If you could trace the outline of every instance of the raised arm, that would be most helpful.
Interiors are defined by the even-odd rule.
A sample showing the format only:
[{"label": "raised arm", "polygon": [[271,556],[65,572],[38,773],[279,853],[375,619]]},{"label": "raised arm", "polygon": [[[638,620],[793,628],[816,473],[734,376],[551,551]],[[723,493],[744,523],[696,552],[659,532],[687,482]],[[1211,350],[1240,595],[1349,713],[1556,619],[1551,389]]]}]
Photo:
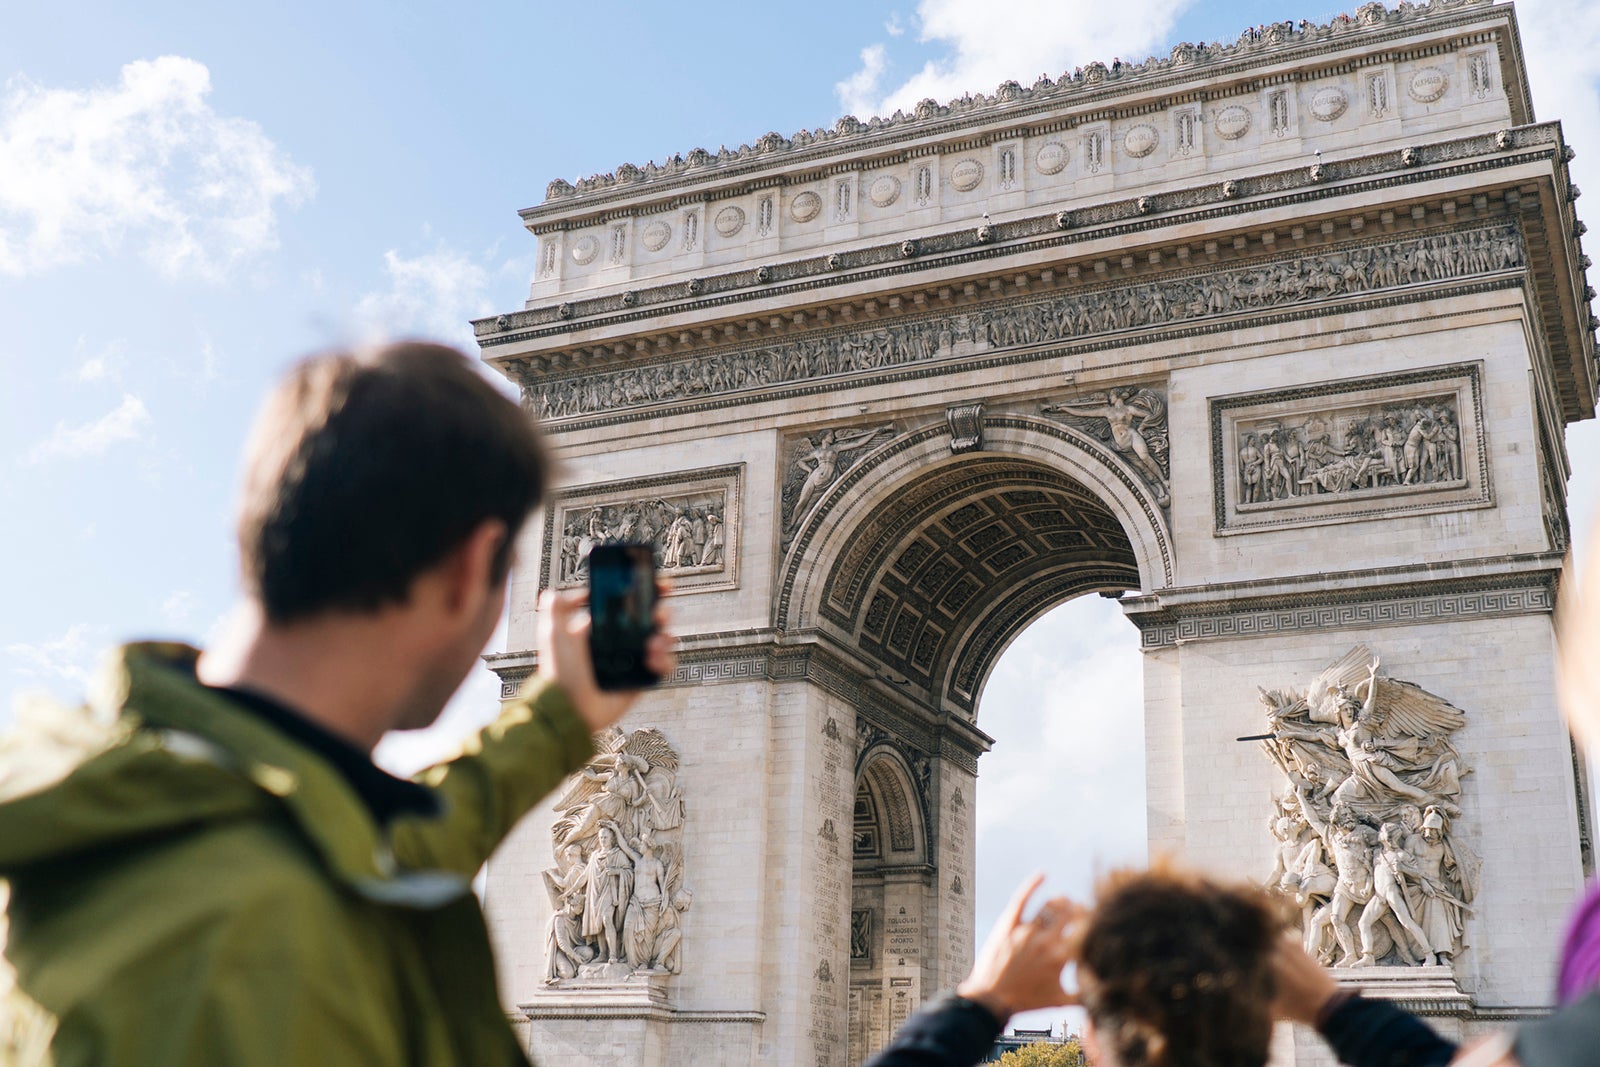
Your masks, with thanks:
[{"label": "raised arm", "polygon": [[1074,956],[1073,930],[1084,910],[1064,896],[1046,901],[1031,919],[1024,921],[1021,915],[1043,878],[1037,874],[1021,886],[987,938],[970,975],[951,994],[934,1001],[910,1018],[887,1047],[867,1062],[866,1067],[969,1067],[980,1062],[1012,1014],[1023,1011],[1077,1004],[1079,999],[1062,986],[1061,973]]}]

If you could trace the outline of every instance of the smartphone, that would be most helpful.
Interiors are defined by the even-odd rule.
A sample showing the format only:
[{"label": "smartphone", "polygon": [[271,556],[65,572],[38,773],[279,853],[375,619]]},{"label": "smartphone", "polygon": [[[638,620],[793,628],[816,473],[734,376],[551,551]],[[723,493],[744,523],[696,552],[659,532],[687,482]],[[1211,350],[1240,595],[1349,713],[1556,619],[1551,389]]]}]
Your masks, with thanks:
[{"label": "smartphone", "polygon": [[648,543],[606,543],[593,546],[589,558],[589,583],[591,626],[589,644],[596,680],[601,690],[624,690],[648,687],[659,680],[645,663],[647,639],[656,631],[655,611],[657,598],[654,550]]}]

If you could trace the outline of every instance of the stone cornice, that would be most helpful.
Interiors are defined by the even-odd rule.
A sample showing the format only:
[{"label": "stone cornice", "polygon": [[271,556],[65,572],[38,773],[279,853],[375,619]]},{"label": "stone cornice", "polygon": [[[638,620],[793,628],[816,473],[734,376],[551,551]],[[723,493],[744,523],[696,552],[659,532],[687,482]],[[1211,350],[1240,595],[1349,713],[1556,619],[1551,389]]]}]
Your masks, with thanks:
[{"label": "stone cornice", "polygon": [[1127,236],[1284,207],[1305,207],[1333,198],[1543,160],[1555,161],[1563,201],[1568,187],[1564,164],[1570,156],[1555,122],[1275,171],[1107,202],[1074,211],[1042,214],[980,227],[972,226],[840,253],[811,253],[800,259],[532,308],[473,321],[474,332],[487,360],[498,364],[518,358],[492,352],[497,347],[563,337],[581,325],[585,329],[648,322],[651,318],[792,294],[814,301],[825,289],[887,275],[913,275],[948,266],[1004,259],[1044,248],[1065,248],[1104,238]]},{"label": "stone cornice", "polygon": [[[524,387],[563,379],[578,369],[645,369],[727,346],[769,349],[776,339],[810,334],[831,321],[873,323],[883,310],[960,309],[989,299],[1012,282],[1041,292],[1075,283],[1080,268],[1094,281],[1170,270],[1204,247],[1206,261],[1230,260],[1245,245],[1272,250],[1274,237],[1290,236],[1296,246],[1326,244],[1332,227],[1354,238],[1363,219],[1337,212],[1341,200],[1356,196],[1368,201],[1359,214],[1391,231],[1395,210],[1373,208],[1370,193],[1395,193],[1416,183],[1454,183],[1444,200],[1410,206],[1411,219],[1397,219],[1401,232],[1422,220],[1455,219],[1458,202],[1481,214],[1486,192],[1522,217],[1533,265],[1537,301],[1567,422],[1593,416],[1595,322],[1582,269],[1585,261],[1566,162],[1572,157],[1555,123],[1325,164],[1319,175],[1304,167],[1075,211],[1064,232],[1056,216],[1040,216],[994,225],[986,235],[969,227],[915,242],[909,257],[903,244],[798,261],[585,302],[583,318],[570,310],[574,305],[524,311],[476,323],[487,360]],[[1253,219],[1268,211],[1300,211],[1304,226],[1282,222],[1195,237],[1176,247],[1149,246],[1119,257],[1105,255],[1106,240],[1173,234],[1232,217]],[[656,403],[597,415],[551,418],[550,429],[607,424],[663,409]],[[940,284],[945,269],[986,263],[996,275]],[[666,314],[675,323],[703,311],[722,315],[724,321],[688,326],[654,321]],[[586,338],[581,347],[530,353],[527,346],[569,342],[581,326]],[[863,294],[861,281],[901,279],[899,292]],[[727,402],[695,397],[665,407],[719,408]],[[844,303],[817,306],[832,288],[849,285]],[[810,302],[801,310],[772,310],[773,299]],[[1463,194],[1461,180],[1482,174],[1480,189]],[[748,307],[742,329],[726,319],[742,305]],[[1526,164],[1550,168],[1530,183]],[[1062,260],[1081,245],[1085,253],[1076,263]],[[1521,169],[1496,180],[1492,176],[1508,167]],[[1320,205],[1329,214],[1319,222],[1312,212]]]},{"label": "stone cornice", "polygon": [[1147,651],[1199,640],[1267,637],[1287,633],[1387,626],[1552,613],[1563,560],[1558,554],[1543,553],[1484,560],[1375,569],[1356,573],[1306,575],[1294,578],[1219,584],[1121,598],[1125,614],[1141,630],[1141,647]]},{"label": "stone cornice", "polygon": [[[1426,33],[1506,32],[1510,40],[1502,52],[1502,75],[1517,123],[1534,121],[1512,7],[1479,0],[1433,0],[1420,6],[1403,3],[1392,11],[1372,2],[1325,25],[1274,23],[1245,31],[1233,45],[1178,44],[1167,58],[1111,67],[1095,62],[1081,69],[1081,77],[1042,78],[1029,88],[1007,81],[992,95],[968,95],[943,106],[925,99],[912,112],[862,122],[848,115],[831,130],[802,131],[789,138],[771,132],[736,150],[711,153],[699,148],[661,164],[631,165],[572,184],[559,178],[548,185],[546,203],[519,212],[529,229],[540,229],[568,216],[600,214],[642,196],[655,201],[684,195],[691,187],[756,179],[775,167],[818,172],[838,168],[844,154],[876,157],[909,154],[924,139],[969,136],[984,141],[983,127],[1016,128],[1037,120],[1061,126],[1152,106],[1140,96],[1220,95],[1236,88],[1228,84],[1261,75],[1274,66],[1297,65],[1312,69],[1357,65],[1359,52],[1378,53],[1387,61],[1406,51],[1404,39]],[[1065,106],[1081,109],[1073,116],[1053,115]]]},{"label": "stone cornice", "polygon": [[[661,689],[747,681],[809,681],[848,702],[860,715],[906,742],[916,752],[953,759],[975,773],[977,758],[992,745],[992,740],[971,722],[936,709],[878,677],[870,663],[861,659],[825,632],[786,633],[771,628],[684,635],[680,640],[678,667],[674,677],[661,683]],[[537,654],[529,650],[486,655],[483,660],[501,679],[501,699],[511,699],[537,667]]]}]

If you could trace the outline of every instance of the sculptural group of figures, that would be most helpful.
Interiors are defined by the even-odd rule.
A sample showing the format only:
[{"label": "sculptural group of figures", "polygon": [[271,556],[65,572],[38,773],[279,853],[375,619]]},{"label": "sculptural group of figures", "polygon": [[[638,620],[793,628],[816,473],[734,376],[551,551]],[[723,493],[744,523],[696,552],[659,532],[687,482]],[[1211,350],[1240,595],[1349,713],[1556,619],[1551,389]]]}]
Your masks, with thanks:
[{"label": "sculptural group of figures", "polygon": [[559,817],[551,829],[557,865],[542,874],[554,910],[547,929],[547,985],[578,977],[617,980],[636,974],[675,974],[681,971],[681,913],[691,905],[692,893],[684,883],[682,833],[685,807],[676,782],[678,758],[659,731],[645,728],[626,735],[614,727],[600,741],[601,752],[579,774],[575,783],[556,805]]},{"label": "sculptural group of figures", "polygon": [[1306,949],[1326,965],[1446,965],[1465,945],[1465,923],[1478,887],[1479,859],[1453,832],[1464,768],[1450,736],[1466,721],[1459,709],[1412,684],[1378,676],[1378,659],[1362,645],[1325,670],[1306,691],[1262,691],[1271,734],[1262,747],[1289,779],[1275,806],[1276,863],[1268,884],[1301,908]]},{"label": "sculptural group of figures", "polygon": [[579,581],[587,576],[589,551],[597,544],[624,542],[653,544],[658,568],[665,570],[722,565],[727,540],[721,501],[671,502],[661,499],[645,499],[614,505],[598,505],[575,514],[569,511],[559,544],[560,580],[565,583]]},{"label": "sculptural group of figures", "polygon": [[1311,495],[1336,494],[1353,490],[1453,482],[1463,477],[1460,425],[1454,412],[1454,399],[1391,406],[1344,422],[1342,433],[1327,415],[1313,415],[1297,425],[1269,425],[1242,432],[1238,453],[1240,503],[1247,504]]},{"label": "sculptural group of figures", "polygon": [[920,362],[953,355],[959,342],[981,342],[991,348],[1024,346],[1125,329],[1157,327],[1208,316],[1252,311],[1352,293],[1519,267],[1524,258],[1515,225],[1506,225],[1425,236],[1389,243],[1097,291],[830,336],[805,338],[744,350],[720,352],[688,360],[546,381],[530,378],[524,400],[538,417],[559,418]]}]

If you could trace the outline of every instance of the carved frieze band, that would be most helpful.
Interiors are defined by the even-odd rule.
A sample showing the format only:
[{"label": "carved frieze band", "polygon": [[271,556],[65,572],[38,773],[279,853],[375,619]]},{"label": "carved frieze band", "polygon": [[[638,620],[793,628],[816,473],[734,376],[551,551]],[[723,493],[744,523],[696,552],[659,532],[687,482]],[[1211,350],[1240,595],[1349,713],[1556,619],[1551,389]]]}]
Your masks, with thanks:
[{"label": "carved frieze band", "polygon": [[539,375],[524,382],[524,405],[543,420],[557,420],[952,359],[1007,349],[1263,312],[1321,301],[1514,269],[1525,263],[1524,245],[1515,223],[1504,221],[1375,244],[1339,247],[1307,256],[1268,259],[1215,271],[1197,271],[1150,282],[1102,288],[951,315],[908,320],[868,330],[843,330],[751,349],[731,349],[676,361],[560,378]]},{"label": "carved frieze band", "polygon": [[1230,533],[1392,517],[1398,514],[1489,506],[1493,502],[1491,473],[1482,428],[1482,368],[1475,362],[1214,399],[1210,402],[1214,515],[1217,532]]},{"label": "carved frieze band", "polygon": [[1190,641],[1252,637],[1332,630],[1429,623],[1553,612],[1556,598],[1551,585],[1525,585],[1516,587],[1452,591],[1390,599],[1220,612],[1164,621],[1133,619],[1141,627],[1141,647],[1146,650],[1169,647]]},{"label": "carved frieze band", "polygon": [[672,577],[678,591],[736,588],[738,581],[740,517],[744,464],[579,487],[559,492],[547,509],[540,585],[560,588],[581,585],[587,580],[587,556],[593,545],[625,541],[645,542],[654,545],[658,569]]}]

